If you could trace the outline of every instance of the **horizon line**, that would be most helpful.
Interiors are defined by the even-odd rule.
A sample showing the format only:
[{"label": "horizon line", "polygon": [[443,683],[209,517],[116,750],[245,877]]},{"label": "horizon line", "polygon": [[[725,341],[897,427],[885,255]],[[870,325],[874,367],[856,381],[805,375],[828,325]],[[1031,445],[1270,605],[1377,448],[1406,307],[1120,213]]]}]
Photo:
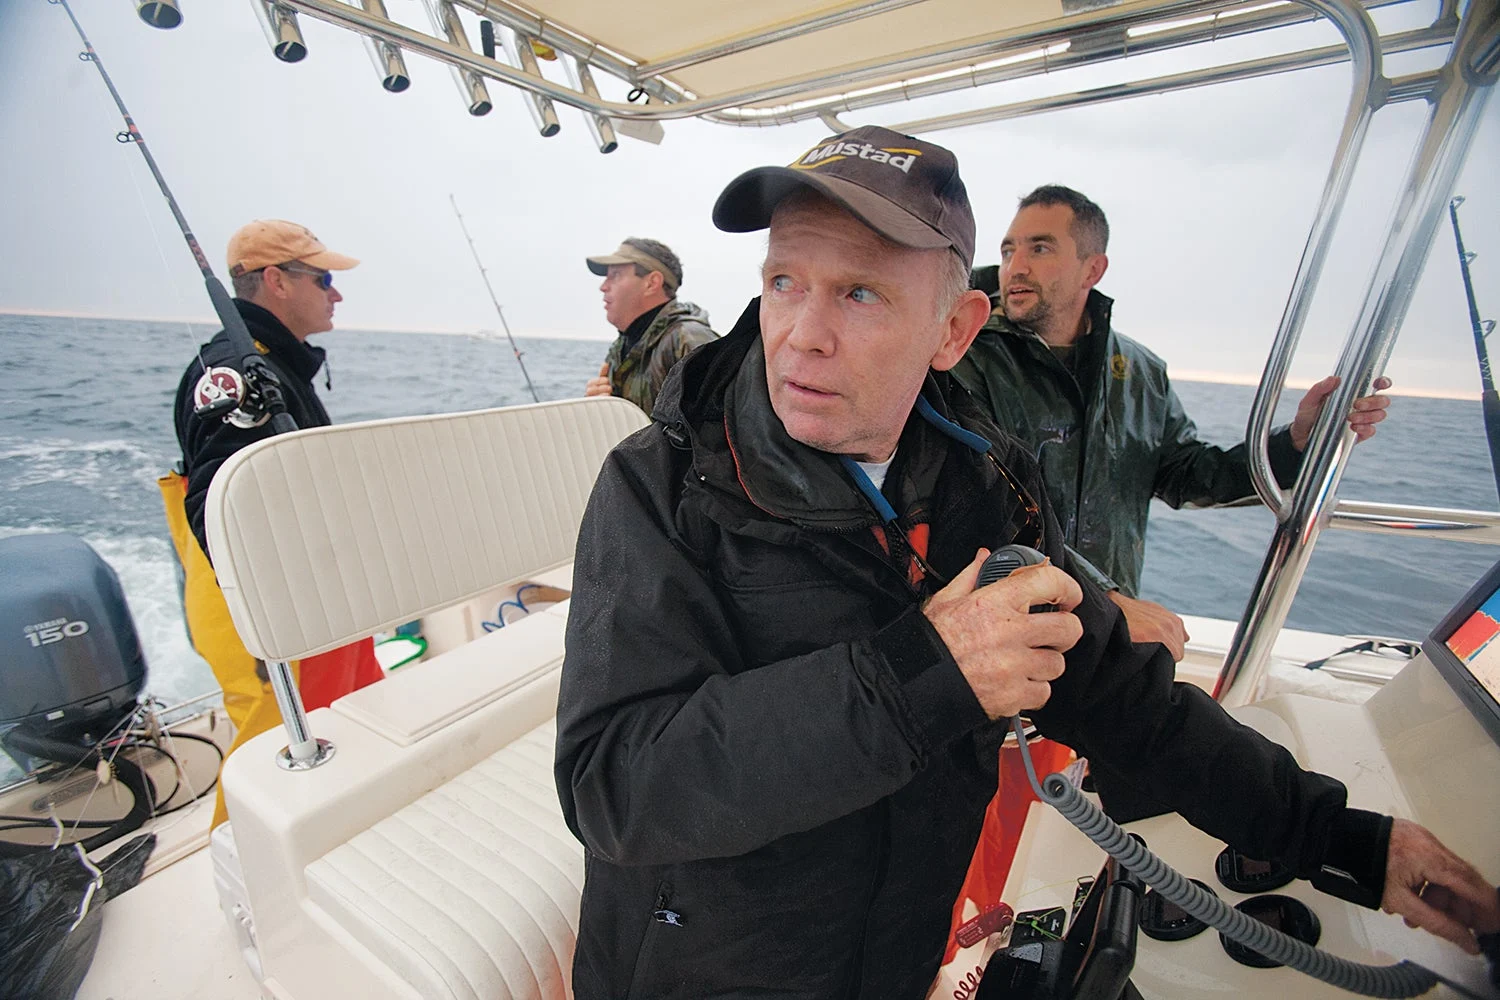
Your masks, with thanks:
[{"label": "horizon line", "polygon": [[[0,308],[0,316],[16,316],[163,323],[184,323],[215,327],[219,326],[217,317],[134,317],[56,310]],[[1178,369],[1168,366],[1168,374],[1172,381],[1256,387],[1260,384],[1259,376],[1254,374],[1208,370]],[[351,326],[330,331],[348,333],[377,333],[476,337],[488,339],[502,339],[501,331],[485,329],[437,329],[415,330],[410,328]],[[1385,395],[1463,401],[1480,401],[1481,395],[1479,391],[1428,387],[1408,387],[1399,385],[1383,391]],[[554,332],[522,332],[515,335],[521,338],[583,341],[609,343],[613,337]],[[1285,388],[1305,390],[1309,388],[1319,379],[1296,377],[1288,377],[1285,383]]]},{"label": "horizon line", "polygon": [[[217,328],[221,326],[217,317],[151,316],[127,316],[75,311],[5,307],[0,309],[0,316],[15,316],[70,319],[103,320],[129,322],[196,325]],[[394,327],[353,325],[336,327],[326,333],[377,333],[480,337],[502,339],[504,331],[488,328],[443,328],[413,329],[409,327]],[[610,343],[614,338],[607,335],[579,334],[560,331],[544,332],[518,332],[516,336],[537,339],[580,340]]]}]

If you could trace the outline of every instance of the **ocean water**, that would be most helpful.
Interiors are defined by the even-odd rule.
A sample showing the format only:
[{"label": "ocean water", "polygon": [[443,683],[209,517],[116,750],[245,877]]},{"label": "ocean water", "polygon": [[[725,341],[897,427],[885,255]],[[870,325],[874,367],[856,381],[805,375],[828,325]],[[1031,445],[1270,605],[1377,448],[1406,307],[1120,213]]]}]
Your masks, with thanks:
[{"label": "ocean water", "polygon": [[[180,371],[215,328],[182,324],[0,315],[0,537],[23,532],[66,531],[90,542],[119,573],[148,658],[151,692],[170,703],[213,690],[214,679],[186,641],[172,555],[155,480],[177,460],[171,405]],[[1361,533],[1324,531],[1290,618],[1293,627],[1420,638],[1497,558],[1500,549],[1431,538],[1410,540]],[[335,422],[469,409],[530,401],[508,343],[455,336],[335,331],[318,339],[330,352],[332,389],[318,388]],[[1494,510],[1496,498],[1477,402],[1399,398],[1377,437],[1359,447],[1340,490],[1346,498]],[[1240,615],[1272,531],[1273,519],[1262,507],[1176,512],[1156,502],[1150,521],[1144,594],[1180,612],[1232,619]],[[522,340],[525,363],[543,400],[578,395],[606,352],[601,341]],[[1253,392],[1249,387],[1180,382],[1178,391],[1207,441],[1230,442],[1241,437]]]}]

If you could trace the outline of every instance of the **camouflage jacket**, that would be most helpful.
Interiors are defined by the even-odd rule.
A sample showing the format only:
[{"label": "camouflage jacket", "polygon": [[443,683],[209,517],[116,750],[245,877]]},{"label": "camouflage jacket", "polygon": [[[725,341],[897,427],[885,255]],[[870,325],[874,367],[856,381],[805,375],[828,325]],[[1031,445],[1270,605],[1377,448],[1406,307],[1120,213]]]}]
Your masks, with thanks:
[{"label": "camouflage jacket", "polygon": [[[1154,353],[1111,328],[1112,299],[1094,290],[1087,302],[1093,332],[1077,340],[1075,363],[1071,369],[1034,333],[999,316],[991,317],[953,373],[1001,429],[1017,437],[1042,467],[1047,494],[1071,550],[1081,556],[1079,569],[1100,585],[1136,597],[1141,582],[1149,503],[1154,495],[1175,508],[1258,502],[1250,478],[1244,444],[1225,449],[1200,441],[1168,378],[1166,364]],[[1273,470],[1283,487],[1291,484],[1302,461],[1285,427],[1271,435],[1269,451]]]},{"label": "camouflage jacket", "polygon": [[625,341],[623,336],[615,338],[606,359],[613,394],[630,400],[650,414],[657,396],[668,374],[678,361],[699,346],[716,338],[717,334],[710,328],[708,313],[695,304],[674,299],[666,303],[646,330],[626,354],[622,356]]}]

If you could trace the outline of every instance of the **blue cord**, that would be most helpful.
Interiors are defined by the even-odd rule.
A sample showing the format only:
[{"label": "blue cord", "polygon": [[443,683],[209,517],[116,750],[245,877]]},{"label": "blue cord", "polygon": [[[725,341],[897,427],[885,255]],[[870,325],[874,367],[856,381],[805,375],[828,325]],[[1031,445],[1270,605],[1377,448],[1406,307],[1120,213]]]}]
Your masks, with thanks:
[{"label": "blue cord", "polygon": [[514,606],[524,615],[531,613],[521,598],[521,593],[529,589],[540,589],[543,585],[531,583],[527,583],[519,587],[512,599],[505,600],[498,604],[496,610],[496,621],[482,620],[481,625],[486,634],[505,627],[506,623],[503,614],[503,608],[507,606]]}]

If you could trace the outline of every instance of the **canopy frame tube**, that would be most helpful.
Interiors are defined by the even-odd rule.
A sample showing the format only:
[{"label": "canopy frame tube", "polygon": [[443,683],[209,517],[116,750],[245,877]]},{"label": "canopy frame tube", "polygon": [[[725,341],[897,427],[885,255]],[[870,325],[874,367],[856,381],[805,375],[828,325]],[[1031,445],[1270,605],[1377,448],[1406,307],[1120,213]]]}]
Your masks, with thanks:
[{"label": "canopy frame tube", "polygon": [[[1143,0],[1081,12],[1017,30],[1003,31],[911,52],[890,60],[877,60],[708,96],[694,95],[661,75],[644,76],[641,65],[595,41],[583,38],[503,0],[453,0],[459,5],[635,86],[656,101],[640,104],[603,100],[572,87],[531,74],[339,0],[275,0],[278,5],[477,74],[568,105],[590,114],[625,120],[669,120],[696,117],[723,124],[766,126],[819,118],[824,115],[967,89],[988,83],[1305,22],[1321,12],[1313,5],[1297,0],[1286,7],[1235,14],[1245,0]],[[1115,48],[1046,55],[1046,49],[1084,38],[1096,40],[1107,34],[1121,39]],[[1130,37],[1130,29],[1207,17],[1209,22],[1167,26],[1139,37]],[[780,40],[783,25],[755,41],[739,51]],[[1403,0],[1345,0],[1348,7],[1382,6]],[[972,64],[1011,59],[1017,63],[979,70]],[[890,80],[891,74],[935,76],[913,80]],[[795,106],[753,107],[774,101],[792,102]],[[870,92],[849,92],[863,83],[872,85]],[[842,93],[808,97],[838,87]],[[1436,29],[1455,22],[1440,16]],[[853,7],[840,22],[853,19]]]},{"label": "canopy frame tube", "polygon": [[[1436,86],[1427,88],[1430,113],[1401,191],[1362,306],[1335,369],[1342,382],[1329,397],[1307,443],[1303,465],[1289,498],[1276,486],[1268,458],[1270,422],[1296,342],[1312,285],[1296,283],[1253,405],[1247,432],[1252,478],[1261,497],[1277,516],[1277,523],[1270,546],[1218,678],[1214,696],[1229,704],[1253,701],[1321,529],[1335,513],[1337,488],[1355,438],[1343,419],[1357,397],[1367,392],[1387,361],[1496,78],[1494,65],[1486,76],[1475,71],[1500,18],[1500,0],[1470,0]],[[1330,226],[1338,210],[1325,193],[1313,235]],[[1343,164],[1337,161],[1330,177],[1330,189]],[[1339,159],[1350,152],[1341,140]]]}]

